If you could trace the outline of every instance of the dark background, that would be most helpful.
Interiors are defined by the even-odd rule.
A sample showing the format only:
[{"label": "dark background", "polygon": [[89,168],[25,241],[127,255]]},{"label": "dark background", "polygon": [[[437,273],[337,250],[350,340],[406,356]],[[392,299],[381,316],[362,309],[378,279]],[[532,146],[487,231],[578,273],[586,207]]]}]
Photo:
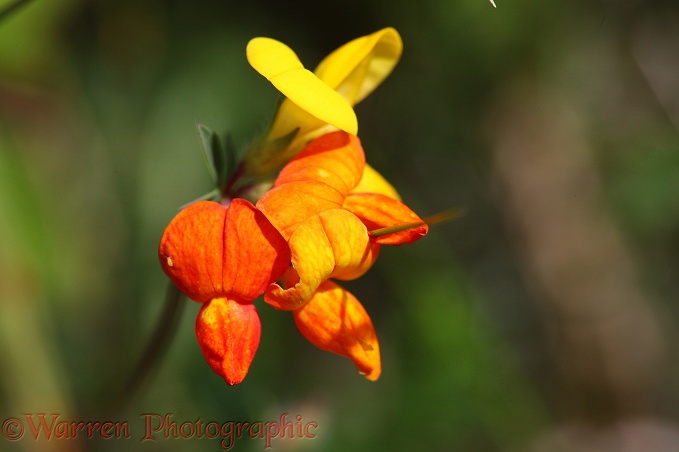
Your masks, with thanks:
[{"label": "dark background", "polygon": [[[319,424],[316,438],[273,442],[274,450],[674,451],[679,443],[679,374],[676,332],[679,318],[679,7],[674,0],[564,1],[498,0],[496,10],[486,0],[372,1],[289,1],[35,0],[0,23],[0,421],[28,413],[60,414],[59,421],[128,421],[132,439],[33,440],[28,433],[17,443],[0,438],[2,450],[221,450],[218,439],[164,439],[143,442],[143,413],[172,414],[176,422],[276,422],[284,412]],[[309,69],[340,44],[387,26],[396,27],[404,39],[404,54],[393,75],[356,109],[367,159],[399,189],[406,203],[423,216],[453,207],[465,208],[465,217],[433,228],[426,238],[413,245],[382,249],[382,255],[368,275],[347,285],[363,303],[373,319],[382,348],[383,376],[375,383],[363,379],[348,360],[316,349],[297,332],[291,316],[257,302],[263,325],[262,343],[246,380],[229,388],[203,360],[192,328],[199,305],[188,300],[166,356],[136,393],[123,389],[161,314],[167,283],[155,256],[160,234],[180,206],[211,190],[195,125],[199,121],[222,133],[230,131],[241,148],[266,130],[278,94],[245,60],[245,45],[252,36],[270,36],[290,45]],[[240,438],[233,450],[265,450],[262,439]]]}]

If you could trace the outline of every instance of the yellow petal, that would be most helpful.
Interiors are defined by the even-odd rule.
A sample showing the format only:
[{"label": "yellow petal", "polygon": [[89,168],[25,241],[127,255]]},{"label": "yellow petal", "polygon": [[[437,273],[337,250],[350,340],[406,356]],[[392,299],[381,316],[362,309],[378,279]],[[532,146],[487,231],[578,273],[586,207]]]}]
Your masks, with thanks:
[{"label": "yellow petal", "polygon": [[334,51],[321,62],[314,72],[321,80],[344,96],[352,106],[361,101],[377,87],[391,72],[399,60],[402,52],[402,39],[396,30],[392,28],[385,28],[372,34],[353,40]]},{"label": "yellow petal", "polygon": [[329,209],[309,218],[297,227],[289,239],[292,264],[298,275],[299,280],[294,286],[284,289],[277,284],[270,285],[265,294],[265,301],[278,309],[289,310],[298,308],[308,301],[322,282],[331,277],[346,280],[358,278],[370,268],[376,259],[379,251],[379,245],[371,242],[366,228],[356,216],[344,209]]},{"label": "yellow petal", "polygon": [[367,164],[366,163],[361,179],[358,184],[352,191],[352,193],[372,193],[381,194],[398,201],[401,201],[401,197],[393,186],[378,172],[374,168]]},{"label": "yellow petal", "polygon": [[301,333],[312,343],[322,349],[350,358],[354,363],[360,372],[370,380],[375,380],[380,376],[381,366],[379,345],[373,325],[370,318],[362,305],[352,294],[333,282],[326,281],[318,289],[312,298],[302,307],[292,312],[296,324]]},{"label": "yellow petal", "polygon": [[357,134],[358,126],[356,116],[351,106],[343,97],[312,73],[304,68],[295,53],[285,44],[270,38],[254,38],[248,43],[246,51],[248,60],[252,67],[271,82],[282,94],[299,107],[321,121],[332,125],[353,135]]},{"label": "yellow petal", "polygon": [[386,28],[373,34],[354,40],[339,48],[322,61],[314,75],[305,69],[295,53],[284,44],[269,38],[255,38],[247,45],[247,58],[251,65],[287,97],[280,105],[266,138],[254,144],[249,150],[244,160],[244,174],[252,178],[272,173],[281,167],[313,139],[337,129],[356,135],[358,130],[356,115],[351,107],[362,100],[386,78],[396,65],[402,52],[402,40],[394,28]]},{"label": "yellow petal", "polygon": [[274,39],[262,37],[258,37],[249,41],[246,48],[246,56],[249,62],[257,71],[268,79],[274,78],[282,73],[298,69],[304,69],[303,65],[293,50],[284,44]]}]

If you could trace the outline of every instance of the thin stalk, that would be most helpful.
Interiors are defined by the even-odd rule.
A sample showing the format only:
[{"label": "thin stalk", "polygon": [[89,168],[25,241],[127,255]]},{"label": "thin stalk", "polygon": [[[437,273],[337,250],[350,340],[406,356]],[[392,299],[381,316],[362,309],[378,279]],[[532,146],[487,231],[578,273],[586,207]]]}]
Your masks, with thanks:
[{"label": "thin stalk", "polygon": [[139,390],[148,379],[153,371],[157,368],[166,352],[175,333],[185,305],[183,295],[173,282],[169,281],[166,293],[164,308],[148,344],[129,379],[123,389],[123,393],[120,399],[114,402],[121,408],[134,397]]}]

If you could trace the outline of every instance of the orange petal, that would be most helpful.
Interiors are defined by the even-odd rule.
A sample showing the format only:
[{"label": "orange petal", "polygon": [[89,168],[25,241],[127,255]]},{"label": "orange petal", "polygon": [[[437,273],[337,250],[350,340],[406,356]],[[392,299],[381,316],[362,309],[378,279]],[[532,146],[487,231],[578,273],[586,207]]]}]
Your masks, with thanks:
[{"label": "orange petal", "polygon": [[197,317],[195,326],[197,338],[202,351],[208,363],[216,373],[222,376],[229,385],[239,384],[246,376],[259,344],[261,332],[261,323],[253,302],[241,303],[230,299],[222,298],[217,298],[203,305]]},{"label": "orange petal", "polygon": [[320,348],[349,358],[354,362],[360,373],[365,375],[368,379],[373,381],[377,379],[381,372],[381,366],[379,346],[376,334],[370,318],[361,304],[352,294],[333,282],[325,281],[318,289],[313,297],[302,307],[293,311],[294,320],[301,333],[312,343]]},{"label": "orange petal", "polygon": [[285,166],[276,179],[275,186],[282,185],[291,182],[312,180],[322,182],[334,188],[345,196],[360,182],[365,164],[365,156],[358,138],[345,132],[339,131],[323,135],[313,141]]},{"label": "orange petal", "polygon": [[224,253],[223,278],[223,287],[231,294],[247,300],[253,300],[261,295],[269,284],[280,276],[290,264],[289,248],[285,240],[268,220],[265,215],[249,202],[241,199],[234,199],[229,208],[225,224],[224,235],[225,248]]},{"label": "orange petal", "polygon": [[203,201],[187,206],[170,223],[162,236],[159,248],[159,257],[163,270],[188,297],[200,303],[216,298],[226,297],[253,300],[262,294],[269,283],[278,278],[289,264],[289,248],[283,238],[260,211],[244,199],[234,199],[228,209],[216,202]]},{"label": "orange petal", "polygon": [[395,245],[414,242],[428,233],[428,227],[420,217],[404,204],[385,195],[372,193],[352,193],[345,199],[343,207],[356,215],[366,226],[368,230],[373,230],[407,224],[415,224],[412,228],[375,238],[375,242],[380,244]]},{"label": "orange petal", "polygon": [[318,181],[300,181],[283,184],[270,190],[258,201],[257,206],[267,217],[285,239],[289,239],[293,232],[297,229],[299,225],[310,217],[316,215],[325,210],[341,208],[344,198],[342,194],[330,186]]},{"label": "orange petal", "polygon": [[330,277],[347,280],[358,278],[370,268],[376,259],[379,251],[379,245],[372,243],[365,227],[355,215],[343,209],[331,209],[311,217],[301,224],[291,236],[289,242],[292,264],[298,275],[298,282],[285,290],[277,284],[270,285],[265,294],[265,301],[278,309],[289,310],[298,308],[307,302],[322,282]]}]

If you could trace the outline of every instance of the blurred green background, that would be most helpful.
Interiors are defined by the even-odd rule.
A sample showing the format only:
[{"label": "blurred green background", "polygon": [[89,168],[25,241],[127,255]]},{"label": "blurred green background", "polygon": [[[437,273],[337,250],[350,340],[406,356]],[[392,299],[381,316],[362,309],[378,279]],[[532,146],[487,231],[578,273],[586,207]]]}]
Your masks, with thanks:
[{"label": "blurred green background", "polygon": [[[27,432],[18,442],[0,436],[0,450],[222,450],[217,438],[144,440],[144,414],[172,414],[175,422],[275,422],[284,413],[318,423],[315,439],[274,440],[273,450],[626,451],[670,451],[679,447],[679,373],[676,331],[679,317],[679,5],[674,0],[498,1],[496,10],[485,0],[369,1],[319,2],[307,0],[230,2],[223,0],[34,0],[0,22],[0,422],[18,416]],[[161,362],[136,394],[123,390],[162,312],[167,281],[158,264],[155,250],[161,233],[180,206],[211,190],[195,125],[199,121],[245,145],[267,128],[278,93],[246,63],[245,44],[255,35],[282,39],[310,69],[338,45],[386,26],[397,27],[404,41],[403,59],[385,83],[356,108],[367,159],[399,189],[405,201],[423,216],[453,207],[465,207],[465,217],[433,228],[426,238],[413,245],[383,249],[381,258],[366,276],[347,285],[371,313],[382,347],[383,373],[377,383],[363,379],[348,360],[316,349],[297,332],[291,316],[258,303],[263,325],[262,343],[246,380],[230,388],[205,364],[192,327],[199,305],[186,300],[179,326]],[[131,439],[33,440],[23,414],[59,414],[59,421],[127,421]],[[263,439],[238,438],[232,450],[265,450]]]}]

